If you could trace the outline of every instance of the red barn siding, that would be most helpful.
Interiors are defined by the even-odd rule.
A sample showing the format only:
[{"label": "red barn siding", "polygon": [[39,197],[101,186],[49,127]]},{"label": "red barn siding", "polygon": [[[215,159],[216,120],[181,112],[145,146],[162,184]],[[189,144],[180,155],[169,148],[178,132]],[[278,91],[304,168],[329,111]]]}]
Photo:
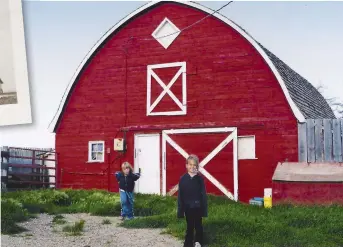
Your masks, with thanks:
[{"label": "red barn siding", "polygon": [[276,180],[273,184],[273,200],[277,203],[286,201],[290,201],[295,202],[301,204],[312,204],[316,203],[320,204],[343,203],[343,183],[338,183],[322,182],[318,183],[304,182],[277,182]]},{"label": "red barn siding", "polygon": [[[238,135],[256,135],[256,160],[239,160],[239,184],[240,200],[246,201],[253,196],[263,195],[263,188],[271,186],[271,178],[277,163],[284,160],[297,161],[297,122],[278,82],[268,66],[252,45],[228,25],[213,17],[208,18],[195,26],[180,34],[169,48],[165,49],[155,40],[146,41],[133,39],[128,42],[128,36],[151,38],[151,34],[164,18],[168,17],[175,25],[181,29],[204,17],[205,13],[179,4],[165,3],[135,18],[108,40],[92,59],[81,74],[64,111],[56,132],[56,150],[59,154],[59,166],[64,172],[62,176],[62,187],[74,185],[78,187],[111,189],[116,192],[117,186],[112,175],[109,180],[107,174],[109,165],[111,173],[119,169],[120,163],[125,160],[133,163],[134,131],[127,132],[128,152],[122,157],[116,160],[117,154],[113,150],[113,139],[123,135],[118,132],[120,128],[131,126],[148,126],[155,125],[182,129],[186,125],[191,127],[197,125],[203,126],[210,125],[218,127],[238,127]],[[146,116],[147,65],[175,62],[187,62],[187,116]],[[110,148],[112,153],[106,154],[104,163],[87,163],[88,155],[88,140],[105,140],[105,149]],[[174,109],[174,103],[165,100],[170,96],[166,95],[156,110]],[[72,172],[97,173],[97,175],[79,175],[67,173]],[[127,50],[127,56],[123,50],[124,46]],[[154,98],[159,93],[154,92]]]}]

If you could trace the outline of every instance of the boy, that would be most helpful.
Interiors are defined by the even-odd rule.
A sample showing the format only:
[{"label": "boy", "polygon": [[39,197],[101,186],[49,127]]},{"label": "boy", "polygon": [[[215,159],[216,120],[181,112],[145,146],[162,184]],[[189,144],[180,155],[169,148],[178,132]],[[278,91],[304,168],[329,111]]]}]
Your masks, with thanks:
[{"label": "boy", "polygon": [[179,184],[178,197],[178,212],[177,214],[178,218],[182,218],[186,215],[187,228],[185,238],[184,247],[193,247],[194,239],[194,228],[196,232],[195,241],[195,246],[200,247],[203,242],[203,236],[202,217],[207,217],[207,198],[204,180],[201,176],[198,175],[199,163],[199,158],[195,155],[190,155],[187,159],[186,167],[188,172],[180,178]]},{"label": "boy", "polygon": [[135,184],[135,180],[136,181],[140,178],[140,174],[138,173],[133,173],[133,169],[130,163],[126,162],[124,162],[121,167],[123,171],[119,171],[115,173],[115,176],[118,182],[119,186],[120,197],[121,205],[121,220],[123,220],[127,217],[128,221],[129,220],[133,219],[134,215],[133,213],[134,201],[134,196],[133,192]]}]

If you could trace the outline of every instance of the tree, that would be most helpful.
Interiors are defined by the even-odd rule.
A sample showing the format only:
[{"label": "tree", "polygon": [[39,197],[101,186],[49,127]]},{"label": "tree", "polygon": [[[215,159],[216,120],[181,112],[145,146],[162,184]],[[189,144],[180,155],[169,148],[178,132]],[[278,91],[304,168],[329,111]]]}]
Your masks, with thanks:
[{"label": "tree", "polygon": [[343,118],[343,103],[341,102],[334,102],[331,107],[332,107],[334,112],[338,119],[339,118]]},{"label": "tree", "polygon": [[329,98],[324,96],[324,91],[326,88],[321,84],[319,84],[316,88],[319,92],[320,93],[322,94],[324,98],[332,109],[335,114],[337,118],[343,118],[343,102],[339,99],[336,97]]}]

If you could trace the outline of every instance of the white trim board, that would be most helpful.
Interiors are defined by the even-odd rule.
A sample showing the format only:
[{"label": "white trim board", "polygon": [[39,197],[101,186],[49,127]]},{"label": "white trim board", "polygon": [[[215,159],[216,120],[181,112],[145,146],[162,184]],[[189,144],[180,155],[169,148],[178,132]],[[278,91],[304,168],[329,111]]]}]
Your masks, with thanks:
[{"label": "white trim board", "polygon": [[224,127],[222,128],[203,128],[185,129],[178,129],[164,130],[164,133],[169,134],[181,134],[185,133],[189,134],[196,133],[213,133],[228,132],[232,132],[236,130],[238,128],[228,127]]},{"label": "white trim board", "polygon": [[[218,146],[199,163],[199,171],[213,184],[225,195],[229,198],[236,201],[238,200],[238,167],[237,144],[237,128],[202,128],[200,129],[188,129],[170,130],[166,130],[162,131],[162,170],[163,188],[162,194],[165,195],[167,194],[166,187],[166,180],[167,176],[166,171],[167,162],[166,155],[166,145],[167,143],[173,147],[177,151],[186,159],[189,155],[186,151],[179,146],[169,135],[178,134],[184,134],[188,133],[193,134],[210,133],[214,133],[231,132]],[[229,191],[204,168],[212,158],[216,155],[231,142],[233,140],[233,170],[234,190],[233,194]],[[178,185],[176,185],[167,193],[170,195],[174,194],[178,189]]]},{"label": "white trim board", "polygon": [[[265,52],[255,40],[241,28],[229,19],[226,17],[218,13],[213,13],[213,10],[202,5],[198,3],[187,1],[182,1],[172,0],[169,2],[175,2],[183,4],[194,8],[202,11],[208,14],[213,14],[213,16],[217,18],[227,24],[239,33],[250,43],[263,58],[270,68],[280,85],[282,89],[287,101],[290,106],[293,113],[299,122],[304,122],[305,118],[292,99],[281,76],[272,62]],[[75,83],[77,83],[76,79],[80,73],[94,53],[110,35],[116,31],[120,27],[130,19],[147,9],[157,4],[163,0],[159,0],[157,1],[152,1],[142,6],[124,18],[116,24],[108,31],[104,34],[101,38],[92,48],[85,57],[82,62],[77,69],[72,78],[68,86],[60,104],[54,117],[49,127],[50,132],[54,132],[63,109],[69,95]]]}]

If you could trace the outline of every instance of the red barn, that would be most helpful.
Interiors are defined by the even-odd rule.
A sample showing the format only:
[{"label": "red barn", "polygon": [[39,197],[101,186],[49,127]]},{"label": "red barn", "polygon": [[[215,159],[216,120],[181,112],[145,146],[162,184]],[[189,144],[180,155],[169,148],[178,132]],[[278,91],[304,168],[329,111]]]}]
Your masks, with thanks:
[{"label": "red barn", "polygon": [[154,1],[143,6],[124,18],[102,37],[83,61],[69,86],[51,126],[51,130],[56,134],[56,150],[58,154],[58,179],[60,187],[107,189],[111,191],[119,190],[113,174],[119,168],[122,161],[130,161],[137,172],[140,168],[142,176],[135,189],[142,193],[173,194],[177,189],[178,178],[185,172],[185,158],[192,153],[197,154],[201,162],[201,173],[205,176],[208,193],[223,194],[233,199],[247,202],[251,197],[263,195],[263,189],[271,187],[273,173],[279,161],[298,162],[298,122],[304,122],[306,118],[335,118],[331,109],[322,96],[312,85],[254,39],[239,26],[225,17],[197,3],[172,1]]}]

